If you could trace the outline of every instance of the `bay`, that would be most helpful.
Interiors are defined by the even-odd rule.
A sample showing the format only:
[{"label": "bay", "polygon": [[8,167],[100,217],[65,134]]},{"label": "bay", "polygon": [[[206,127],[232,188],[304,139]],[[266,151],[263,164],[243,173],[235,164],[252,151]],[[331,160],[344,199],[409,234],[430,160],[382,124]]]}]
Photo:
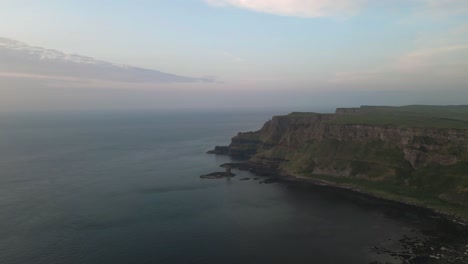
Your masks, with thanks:
[{"label": "bay", "polygon": [[[0,263],[263,263],[369,263],[373,261],[401,263],[401,259],[389,254],[376,254],[371,248],[382,247],[397,251],[403,249],[400,240],[405,237],[424,240],[430,231],[451,236],[458,231],[425,212],[401,207],[360,195],[337,190],[297,184],[259,184],[249,172],[234,171],[238,175],[232,179],[210,180],[199,179],[200,175],[221,170],[218,165],[232,161],[230,157],[204,154],[214,146],[227,144],[238,131],[255,131],[275,113],[271,111],[212,112],[105,112],[2,114],[0,120]],[[247,177],[252,179],[246,181],[238,180]]]}]

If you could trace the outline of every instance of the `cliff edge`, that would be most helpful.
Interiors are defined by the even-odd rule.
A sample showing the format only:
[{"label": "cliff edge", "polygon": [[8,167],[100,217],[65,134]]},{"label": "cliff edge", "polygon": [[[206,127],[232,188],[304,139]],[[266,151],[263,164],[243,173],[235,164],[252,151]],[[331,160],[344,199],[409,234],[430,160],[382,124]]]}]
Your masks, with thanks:
[{"label": "cliff edge", "polygon": [[338,108],[334,114],[304,113],[293,113],[282,116],[275,116],[263,125],[260,131],[241,133],[232,138],[227,153],[247,157],[250,165],[271,168],[281,174],[293,175],[299,178],[320,180],[340,185],[351,186],[382,197],[408,202],[456,214],[468,219],[468,106],[415,106],[393,107],[363,106],[359,108]]}]

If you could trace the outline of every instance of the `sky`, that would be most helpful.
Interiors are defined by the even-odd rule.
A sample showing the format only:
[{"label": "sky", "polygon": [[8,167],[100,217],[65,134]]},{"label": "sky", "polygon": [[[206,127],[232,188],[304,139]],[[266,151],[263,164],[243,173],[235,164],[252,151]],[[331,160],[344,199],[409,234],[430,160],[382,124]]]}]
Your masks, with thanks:
[{"label": "sky", "polygon": [[0,0],[0,37],[16,40],[35,46],[92,57],[100,60],[150,69],[195,78],[211,77],[213,82],[203,83],[159,84],[155,83],[118,85],[108,84],[80,85],[76,83],[49,83],[28,78],[0,77],[0,111],[72,110],[79,109],[121,109],[273,107],[280,106],[286,109],[367,104],[468,104],[468,2],[464,0],[175,0],[168,1],[92,0]]}]

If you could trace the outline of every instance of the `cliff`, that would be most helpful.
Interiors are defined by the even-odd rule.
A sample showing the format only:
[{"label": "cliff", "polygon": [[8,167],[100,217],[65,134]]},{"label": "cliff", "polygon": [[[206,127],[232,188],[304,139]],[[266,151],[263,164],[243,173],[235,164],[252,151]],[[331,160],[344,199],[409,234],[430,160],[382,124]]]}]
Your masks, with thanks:
[{"label": "cliff", "polygon": [[230,155],[240,155],[249,158],[249,163],[254,166],[268,167],[276,170],[280,173],[350,185],[394,197],[404,197],[429,206],[456,212],[468,216],[468,106],[428,106],[378,107],[364,106],[360,108],[337,109],[336,114],[300,113],[293,113],[283,116],[276,116],[264,124],[260,130],[255,132],[239,133],[232,140],[228,148]]}]

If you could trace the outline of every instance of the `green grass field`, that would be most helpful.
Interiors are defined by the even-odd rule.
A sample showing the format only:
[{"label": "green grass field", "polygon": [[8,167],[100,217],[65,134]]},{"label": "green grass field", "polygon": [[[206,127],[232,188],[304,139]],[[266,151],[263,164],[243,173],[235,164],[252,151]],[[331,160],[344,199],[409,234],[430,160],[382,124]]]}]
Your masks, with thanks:
[{"label": "green grass field", "polygon": [[406,128],[414,127],[423,128],[445,128],[468,129],[468,105],[454,106],[434,106],[412,105],[410,106],[395,107],[377,106],[362,106],[360,113],[341,114],[336,116],[336,118],[332,123],[343,124],[357,124],[368,125],[391,126]]}]

